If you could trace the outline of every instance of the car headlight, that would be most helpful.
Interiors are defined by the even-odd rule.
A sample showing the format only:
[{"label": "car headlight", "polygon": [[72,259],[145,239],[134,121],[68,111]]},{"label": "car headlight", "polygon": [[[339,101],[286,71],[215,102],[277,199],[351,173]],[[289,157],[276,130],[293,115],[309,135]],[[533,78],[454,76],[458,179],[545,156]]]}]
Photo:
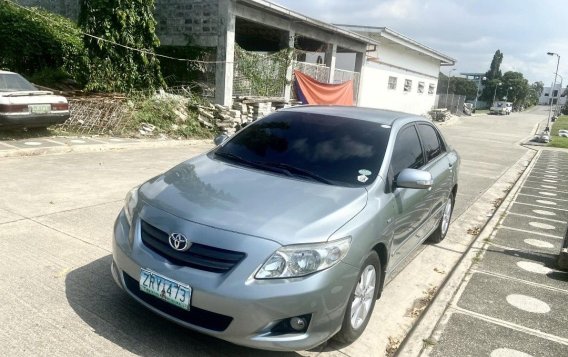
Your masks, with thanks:
[{"label": "car headlight", "polygon": [[133,213],[136,206],[138,202],[138,188],[140,187],[135,187],[128,192],[125,198],[125,202],[124,211],[129,225],[132,225]]},{"label": "car headlight", "polygon": [[280,248],[274,253],[269,258],[258,271],[255,275],[255,279],[266,279],[285,278],[300,277],[326,269],[336,264],[344,258],[348,251],[351,243],[351,237],[345,238],[325,243],[285,246]]}]

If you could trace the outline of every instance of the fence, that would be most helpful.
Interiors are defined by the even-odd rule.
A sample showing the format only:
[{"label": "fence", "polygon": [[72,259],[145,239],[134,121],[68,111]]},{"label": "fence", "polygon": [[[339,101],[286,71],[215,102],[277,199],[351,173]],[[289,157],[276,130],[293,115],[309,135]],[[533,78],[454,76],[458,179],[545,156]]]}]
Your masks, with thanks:
[{"label": "fence", "polygon": [[459,114],[463,113],[463,106],[465,102],[466,97],[462,95],[448,94],[449,95],[444,94],[440,94],[436,96],[435,107],[436,109],[442,108],[446,108],[453,114]]},{"label": "fence", "polygon": [[[331,73],[330,68],[322,64],[315,64],[293,61],[293,69],[297,70],[310,76],[323,83],[330,83],[330,75]],[[342,83],[353,79],[354,93],[354,101],[357,101],[360,77],[360,73],[357,72],[335,69],[333,83]],[[293,95],[295,96],[295,91],[293,91]]]},{"label": "fence", "polygon": [[[165,91],[158,93],[154,91],[148,91],[134,92],[126,96],[114,95],[104,95],[85,97],[69,97],[70,117],[65,123],[58,126],[61,129],[69,131],[82,135],[94,135],[111,134],[118,135],[124,133],[125,129],[134,129],[132,128],[126,128],[131,120],[135,102],[148,98],[157,98],[168,99],[178,101],[184,105],[195,98],[198,84],[191,86],[181,86],[169,87]],[[199,97],[203,94],[199,92]]]}]

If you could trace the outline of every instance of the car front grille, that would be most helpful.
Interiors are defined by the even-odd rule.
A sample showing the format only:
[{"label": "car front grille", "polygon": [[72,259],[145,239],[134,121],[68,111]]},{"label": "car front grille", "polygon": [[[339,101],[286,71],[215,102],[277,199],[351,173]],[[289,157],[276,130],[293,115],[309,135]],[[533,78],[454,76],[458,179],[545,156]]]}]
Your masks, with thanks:
[{"label": "car front grille", "polygon": [[219,332],[226,330],[233,319],[232,317],[212,312],[195,307],[191,307],[190,310],[186,310],[168,303],[158,298],[143,292],[139,287],[139,282],[125,273],[123,273],[124,281],[128,291],[146,303],[159,310],[177,319],[196,326]]},{"label": "car front grille", "polygon": [[144,245],[150,249],[164,257],[176,265],[185,266],[197,269],[211,272],[222,273],[229,271],[245,257],[245,253],[222,249],[197,243],[193,243],[188,251],[182,252],[174,250],[169,244],[169,234],[153,226],[142,220],[141,223],[141,238]]}]

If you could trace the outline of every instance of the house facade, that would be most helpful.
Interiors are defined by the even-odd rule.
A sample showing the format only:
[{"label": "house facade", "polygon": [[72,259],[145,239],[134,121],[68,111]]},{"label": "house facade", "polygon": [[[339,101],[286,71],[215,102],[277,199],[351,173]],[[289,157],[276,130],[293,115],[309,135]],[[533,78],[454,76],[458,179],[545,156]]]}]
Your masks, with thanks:
[{"label": "house facade", "polygon": [[566,104],[567,98],[562,87],[562,83],[557,83],[554,87],[550,86],[548,87],[544,87],[542,92],[539,98],[539,105],[550,105],[552,101],[552,105],[558,105],[562,106]]},{"label": "house facade", "polygon": [[361,34],[379,42],[378,46],[367,52],[367,59],[364,71],[359,101],[359,105],[407,112],[420,115],[425,113],[432,109],[435,103],[439,72],[441,66],[453,66],[456,61],[448,56],[444,55],[388,28],[380,27],[345,25],[338,25],[344,28]]},{"label": "house facade", "polygon": [[[441,66],[454,65],[455,60],[387,28],[362,26],[334,25],[313,19],[265,0],[156,0],[155,18],[157,22],[156,31],[162,45],[175,46],[195,45],[214,49],[214,93],[216,102],[225,105],[231,105],[234,95],[241,95],[239,79],[239,63],[235,55],[236,47],[264,55],[290,48],[293,57],[285,71],[286,76],[280,96],[287,100],[293,96],[293,70],[297,69],[323,82],[336,83],[353,80],[356,105],[424,114],[434,106],[438,75]],[[80,0],[49,1],[45,0],[18,0],[22,5],[40,6],[76,20],[79,12]]]}]

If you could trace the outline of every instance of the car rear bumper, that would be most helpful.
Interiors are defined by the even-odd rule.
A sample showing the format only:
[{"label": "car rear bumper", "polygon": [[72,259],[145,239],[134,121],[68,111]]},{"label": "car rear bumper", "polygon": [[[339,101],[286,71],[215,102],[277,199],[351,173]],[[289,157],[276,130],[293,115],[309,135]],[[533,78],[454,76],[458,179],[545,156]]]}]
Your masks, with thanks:
[{"label": "car rear bumper", "polygon": [[[182,326],[240,345],[256,348],[281,351],[306,350],[319,345],[331,337],[340,329],[347,301],[356,281],[359,269],[341,262],[329,269],[306,277],[293,279],[257,280],[253,277],[258,265],[255,256],[260,255],[260,262],[265,259],[263,252],[272,252],[279,246],[275,243],[252,237],[240,240],[238,244],[247,247],[256,240],[253,251],[246,249],[248,256],[228,273],[214,273],[175,265],[144,246],[139,237],[139,223],[134,224],[134,231],[130,233],[130,227],[122,211],[116,221],[114,229],[112,274],[116,283],[135,300],[154,312]],[[191,286],[193,290],[189,311],[174,306],[141,292],[138,286],[141,268],[149,269],[167,277]],[[295,316],[309,316],[308,328],[305,332],[278,331],[275,326]],[[233,241],[240,239],[234,236]]]},{"label": "car rear bumper", "polygon": [[52,113],[48,114],[40,114],[18,115],[14,115],[0,114],[0,128],[7,128],[30,127],[46,127],[52,125],[64,123],[70,116],[68,112],[66,113],[56,114]]}]

